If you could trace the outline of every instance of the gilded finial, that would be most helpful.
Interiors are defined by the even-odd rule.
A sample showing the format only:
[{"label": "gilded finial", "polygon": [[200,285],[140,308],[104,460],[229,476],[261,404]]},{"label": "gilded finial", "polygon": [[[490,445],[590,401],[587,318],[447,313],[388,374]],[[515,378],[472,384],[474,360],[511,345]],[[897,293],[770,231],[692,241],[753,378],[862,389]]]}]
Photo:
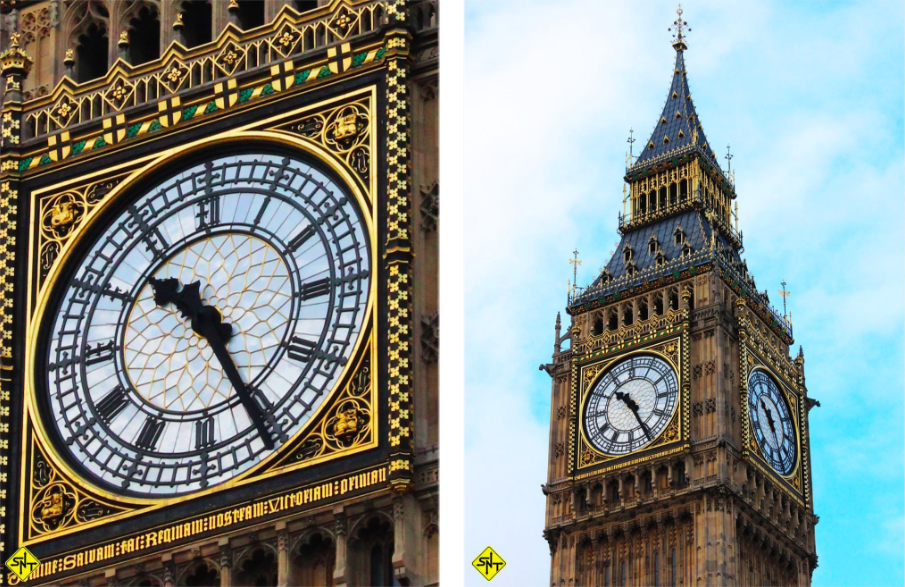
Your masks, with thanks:
[{"label": "gilded finial", "polygon": [[127,46],[129,43],[129,36],[128,31],[122,31],[119,36],[118,45],[119,46]]},{"label": "gilded finial", "polygon": [[236,11],[240,8],[238,4],[237,0],[230,0],[228,6],[228,11]]},{"label": "gilded finial", "polygon": [[183,28],[184,26],[182,13],[178,13],[177,12],[176,19],[171,27],[175,30],[179,30]]},{"label": "gilded finial", "polygon": [[578,258],[579,253],[577,248],[573,251],[574,259],[569,259],[569,263],[573,265],[573,282],[572,286],[573,290],[577,288],[577,268],[582,262]]},{"label": "gilded finial", "polygon": [[20,33],[12,33],[10,36],[10,47],[11,49],[15,49],[20,47],[19,43],[20,41]]},{"label": "gilded finial", "polygon": [[787,298],[792,294],[787,289],[787,284],[784,279],[781,283],[782,289],[778,293],[783,299],[783,304],[784,316],[791,320],[791,314],[786,312]]},{"label": "gilded finial", "polygon": [[68,63],[70,62],[74,63],[75,59],[74,58],[74,49],[70,48],[66,49],[65,54],[64,63]]},{"label": "gilded finial", "polygon": [[690,32],[691,30],[687,22],[682,19],[683,11],[681,4],[679,4],[676,13],[677,11],[678,18],[668,30],[673,32],[673,47],[678,51],[687,50],[687,45],[685,42],[685,36],[682,31]]}]

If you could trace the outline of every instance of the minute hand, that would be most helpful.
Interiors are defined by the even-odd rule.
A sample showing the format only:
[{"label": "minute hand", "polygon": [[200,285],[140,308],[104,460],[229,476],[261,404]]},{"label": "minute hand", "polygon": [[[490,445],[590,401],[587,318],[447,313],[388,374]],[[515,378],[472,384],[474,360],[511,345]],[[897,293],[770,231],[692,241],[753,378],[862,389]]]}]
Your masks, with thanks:
[{"label": "minute hand", "polygon": [[249,392],[221,336],[219,325],[206,321],[200,325],[201,335],[207,340],[241,401],[258,431],[265,446],[269,450],[274,449],[274,443],[271,435],[265,424],[263,415],[259,406]]}]

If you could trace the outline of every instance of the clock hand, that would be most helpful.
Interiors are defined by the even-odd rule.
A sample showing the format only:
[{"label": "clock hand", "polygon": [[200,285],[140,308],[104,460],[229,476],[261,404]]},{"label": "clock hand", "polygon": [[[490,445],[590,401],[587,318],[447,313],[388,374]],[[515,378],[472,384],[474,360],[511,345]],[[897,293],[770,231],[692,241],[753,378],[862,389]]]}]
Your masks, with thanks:
[{"label": "clock hand", "polygon": [[617,399],[621,400],[631,410],[642,429],[649,440],[653,440],[652,439],[649,429],[644,422],[640,419],[638,404],[633,400],[632,400],[629,393],[624,394],[617,390],[616,395]]},{"label": "clock hand", "polygon": [[761,399],[761,405],[765,411],[772,435],[777,446],[779,445],[778,437],[777,437],[775,429],[775,423],[772,417],[771,409],[767,408],[762,397]]},{"label": "clock hand", "polygon": [[177,291],[180,282],[174,278],[159,280],[152,277],[149,281],[154,291],[154,299],[159,307],[172,303],[180,310],[185,318],[190,318],[192,330],[207,340],[229,380],[259,433],[266,448],[271,451],[274,447],[272,436],[266,427],[261,409],[250,393],[226,347],[226,343],[232,336],[232,325],[223,322],[219,310],[213,306],[205,305],[200,297],[200,281],[194,282]]}]

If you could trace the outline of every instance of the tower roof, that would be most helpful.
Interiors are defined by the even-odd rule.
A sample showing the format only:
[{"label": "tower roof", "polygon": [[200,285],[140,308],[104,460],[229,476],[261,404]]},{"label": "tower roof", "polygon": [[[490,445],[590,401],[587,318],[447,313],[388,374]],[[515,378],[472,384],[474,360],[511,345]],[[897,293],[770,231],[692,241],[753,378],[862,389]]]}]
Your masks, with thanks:
[{"label": "tower roof", "polygon": [[700,150],[716,164],[717,158],[706,137],[701,123],[696,112],[688,84],[684,59],[685,41],[681,38],[673,45],[676,50],[676,56],[674,72],[665,104],[648,142],[633,166],[639,166],[669,158],[670,154],[692,150]]}]

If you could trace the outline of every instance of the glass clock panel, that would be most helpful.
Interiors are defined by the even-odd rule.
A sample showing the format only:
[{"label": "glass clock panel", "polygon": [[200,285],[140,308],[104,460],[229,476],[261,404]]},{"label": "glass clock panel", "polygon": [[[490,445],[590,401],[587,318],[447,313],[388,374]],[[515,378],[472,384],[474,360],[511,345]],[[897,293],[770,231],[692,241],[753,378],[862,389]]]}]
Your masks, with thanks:
[{"label": "glass clock panel", "polygon": [[752,372],[748,380],[748,389],[749,415],[753,434],[767,461],[779,474],[786,475],[791,473],[796,463],[797,447],[794,423],[787,403],[777,384],[765,371],[759,369]]},{"label": "glass clock panel", "polygon": [[88,251],[70,262],[76,267],[62,289],[48,341],[46,380],[52,422],[70,459],[112,490],[141,495],[180,494],[204,489],[240,475],[280,447],[305,425],[336,385],[362,331],[371,280],[367,228],[353,197],[325,174],[301,160],[273,155],[248,154],[216,158],[179,173],[147,191],[104,227]]},{"label": "glass clock panel", "polygon": [[586,402],[583,419],[586,436],[596,449],[608,455],[625,455],[644,448],[656,439],[668,424],[677,407],[678,399],[678,379],[672,367],[663,359],[648,355],[639,355],[622,360],[605,372],[595,383]]}]

